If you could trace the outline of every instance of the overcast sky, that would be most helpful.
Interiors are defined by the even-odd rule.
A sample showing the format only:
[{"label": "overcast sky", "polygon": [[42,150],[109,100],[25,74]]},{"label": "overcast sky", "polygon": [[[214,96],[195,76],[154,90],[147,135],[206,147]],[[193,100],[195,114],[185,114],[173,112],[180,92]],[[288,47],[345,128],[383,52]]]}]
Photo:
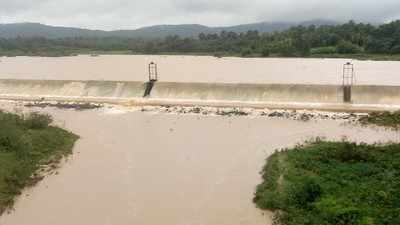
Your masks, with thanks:
[{"label": "overcast sky", "polygon": [[129,29],[158,24],[183,24],[193,23],[214,26],[223,26],[265,21],[302,21],[319,18],[341,21],[346,21],[352,19],[357,21],[384,22],[400,18],[400,0],[277,0],[0,0],[0,23],[27,22],[38,22],[53,25],[70,26],[97,29]]}]

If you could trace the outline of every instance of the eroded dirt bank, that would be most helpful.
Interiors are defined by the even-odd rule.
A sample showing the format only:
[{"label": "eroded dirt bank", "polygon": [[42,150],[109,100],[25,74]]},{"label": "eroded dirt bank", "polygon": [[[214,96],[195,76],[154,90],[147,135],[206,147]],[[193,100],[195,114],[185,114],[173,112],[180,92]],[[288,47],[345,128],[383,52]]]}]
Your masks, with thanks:
[{"label": "eroded dirt bank", "polygon": [[[399,141],[399,135],[395,132],[346,124],[341,120],[295,120],[290,118],[246,115],[219,116],[198,114],[163,113],[159,110],[128,110],[112,108],[102,108],[83,111],[49,108],[36,108],[32,110],[51,113],[58,124],[81,136],[74,150],[74,154],[56,175],[47,177],[35,187],[25,191],[17,203],[14,211],[0,218],[0,225],[86,225],[90,224],[103,225],[119,224],[124,225],[136,224],[197,225],[203,224],[228,225],[251,224],[258,225],[271,224],[270,213],[264,213],[255,208],[251,200],[256,186],[260,181],[259,172],[264,163],[264,159],[276,149],[290,146],[317,136],[322,136],[332,139],[340,139],[345,136],[352,140],[369,142],[386,141]],[[1,103],[0,108],[17,111],[26,110],[22,104]]]}]

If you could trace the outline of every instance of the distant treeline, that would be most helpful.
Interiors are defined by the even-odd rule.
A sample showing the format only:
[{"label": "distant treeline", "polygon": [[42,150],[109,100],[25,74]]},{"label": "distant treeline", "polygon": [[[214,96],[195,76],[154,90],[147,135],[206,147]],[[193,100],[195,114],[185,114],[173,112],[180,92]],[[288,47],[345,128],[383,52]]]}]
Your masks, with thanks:
[{"label": "distant treeline", "polygon": [[195,38],[182,38],[178,36],[171,36],[161,39],[135,39],[111,37],[103,38],[76,38],[48,39],[40,37],[31,38],[0,39],[0,55],[14,56],[19,55],[34,55],[57,56],[86,53],[107,53],[144,54],[210,54],[218,56],[241,56],[245,57],[258,56],[266,57],[270,56],[297,57],[317,56],[332,57],[351,54],[356,55],[391,55],[400,54],[400,20],[378,26],[350,21],[350,22],[340,25],[312,26],[297,26],[281,32],[267,33],[260,33],[256,31],[250,31],[243,33],[227,32],[223,31],[218,34],[201,34]]}]

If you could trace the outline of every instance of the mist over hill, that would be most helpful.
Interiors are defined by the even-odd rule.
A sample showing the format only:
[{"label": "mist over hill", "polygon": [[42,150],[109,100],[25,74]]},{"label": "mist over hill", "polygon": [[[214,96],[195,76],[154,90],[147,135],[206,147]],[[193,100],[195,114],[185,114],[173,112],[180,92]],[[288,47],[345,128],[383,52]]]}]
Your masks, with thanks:
[{"label": "mist over hill", "polygon": [[133,30],[117,30],[113,31],[93,30],[69,27],[51,26],[38,23],[24,23],[0,24],[0,38],[14,38],[21,37],[25,38],[34,37],[42,37],[52,39],[74,37],[96,37],[100,38],[109,37],[136,38],[164,38],[171,35],[177,35],[181,37],[195,37],[202,33],[208,34],[213,33],[220,33],[221,31],[244,32],[251,30],[256,30],[262,33],[269,32],[282,31],[298,25],[305,25],[303,26],[314,25],[318,26],[325,25],[337,25],[337,22],[326,20],[313,20],[296,23],[292,22],[265,22],[222,27],[211,27],[195,24],[169,25],[160,25],[145,27]]}]

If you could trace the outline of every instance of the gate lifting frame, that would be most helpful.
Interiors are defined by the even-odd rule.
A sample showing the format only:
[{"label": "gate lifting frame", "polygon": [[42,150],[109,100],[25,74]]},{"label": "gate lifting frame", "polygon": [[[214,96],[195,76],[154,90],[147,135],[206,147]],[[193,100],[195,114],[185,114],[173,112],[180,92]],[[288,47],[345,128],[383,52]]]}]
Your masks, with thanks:
[{"label": "gate lifting frame", "polygon": [[352,101],[352,87],[354,84],[355,80],[355,76],[354,65],[351,63],[349,62],[343,65],[343,67],[342,88],[343,86],[343,101],[346,103],[351,103]]},{"label": "gate lifting frame", "polygon": [[149,65],[149,80],[150,82],[154,82],[158,80],[158,73],[157,64],[153,62],[152,61]]}]

